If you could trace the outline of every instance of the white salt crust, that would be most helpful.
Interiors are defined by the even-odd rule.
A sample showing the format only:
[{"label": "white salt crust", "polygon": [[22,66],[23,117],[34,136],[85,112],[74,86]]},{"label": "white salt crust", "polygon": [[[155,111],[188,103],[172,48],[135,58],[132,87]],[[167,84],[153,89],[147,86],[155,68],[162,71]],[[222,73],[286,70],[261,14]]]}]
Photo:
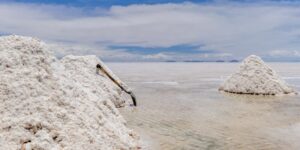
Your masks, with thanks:
[{"label": "white salt crust", "polygon": [[243,60],[242,64],[240,66],[238,71],[232,75],[220,86],[219,90],[231,93],[242,94],[266,95],[278,95],[293,94],[297,94],[297,92],[290,87],[287,83],[278,76],[276,72],[267,65],[264,62],[260,57],[253,55],[251,55]]},{"label": "white salt crust", "polygon": [[46,44],[37,39],[29,37],[15,36],[0,37],[0,150],[15,150],[20,149],[27,150],[31,149],[38,150],[78,150],[87,149],[94,150],[101,149],[105,150],[114,149],[139,149],[139,138],[137,134],[127,128],[125,124],[126,122],[115,107],[121,107],[132,100],[104,75],[100,74],[96,74],[96,63],[102,63],[96,56],[67,56],[61,60],[57,60],[50,52]]}]

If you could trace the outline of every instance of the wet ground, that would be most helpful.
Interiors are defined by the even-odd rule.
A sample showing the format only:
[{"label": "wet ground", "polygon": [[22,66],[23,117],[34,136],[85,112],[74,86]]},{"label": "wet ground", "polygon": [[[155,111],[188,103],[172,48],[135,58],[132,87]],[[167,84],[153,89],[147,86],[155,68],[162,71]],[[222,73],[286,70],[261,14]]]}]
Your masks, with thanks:
[{"label": "wet ground", "polygon": [[[217,90],[222,81],[238,68],[238,64],[212,63],[109,63],[108,65],[116,74],[133,88],[137,97],[138,105],[137,109],[121,109],[122,114],[128,122],[128,126],[134,129],[141,134],[143,138],[149,142],[149,149],[238,149],[246,149],[250,150],[265,149],[300,149],[300,96],[284,96],[280,97],[268,96],[252,96],[221,93]],[[274,69],[290,84],[300,91],[300,63],[271,63],[270,66]]]}]

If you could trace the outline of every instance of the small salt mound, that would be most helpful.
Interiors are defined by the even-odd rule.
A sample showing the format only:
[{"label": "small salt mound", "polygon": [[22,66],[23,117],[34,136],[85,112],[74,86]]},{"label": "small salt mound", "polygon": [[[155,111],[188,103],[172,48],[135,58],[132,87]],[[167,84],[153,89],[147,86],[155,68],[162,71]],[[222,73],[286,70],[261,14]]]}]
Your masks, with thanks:
[{"label": "small salt mound", "polygon": [[126,98],[117,86],[105,76],[97,75],[95,66],[100,61],[94,56],[79,57],[69,56],[60,61],[55,58],[49,51],[46,44],[34,38],[17,36],[8,36],[4,37],[0,37],[0,141],[1,149],[10,150],[22,149],[60,150],[58,149],[71,150],[94,149],[137,149],[139,146],[138,136],[132,131],[125,126],[125,121],[114,105],[123,106],[125,101],[130,101],[130,97]]},{"label": "small salt mound", "polygon": [[296,92],[290,87],[277,75],[275,71],[265,64],[263,60],[259,57],[254,55],[252,55],[244,59],[244,60],[240,66],[239,70],[228,78],[220,87],[219,90],[231,93],[244,94],[267,95],[275,95],[292,94],[296,94]]}]

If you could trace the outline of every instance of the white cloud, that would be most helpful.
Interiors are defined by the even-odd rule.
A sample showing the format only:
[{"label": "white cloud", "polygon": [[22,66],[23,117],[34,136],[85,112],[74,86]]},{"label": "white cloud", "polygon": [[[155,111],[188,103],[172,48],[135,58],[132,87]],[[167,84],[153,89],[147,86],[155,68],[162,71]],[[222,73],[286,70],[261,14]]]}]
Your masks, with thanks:
[{"label": "white cloud", "polygon": [[[208,4],[200,5],[191,3],[173,4],[142,5],[120,6],[114,6],[109,9],[96,8],[88,11],[82,8],[51,5],[23,4],[12,3],[8,4],[0,3],[0,33],[11,33],[38,37],[44,40],[58,44],[71,45],[78,48],[64,48],[60,54],[73,53],[87,53],[100,55],[109,59],[147,59],[161,56],[161,54],[153,55],[132,54],[122,50],[112,51],[105,47],[108,45],[130,45],[146,47],[166,47],[183,44],[203,45],[202,49],[220,52],[219,57],[230,57],[220,55],[224,54],[233,54],[233,57],[243,57],[250,54],[269,55],[275,49],[284,49],[291,52],[300,46],[299,38],[300,32],[300,6],[274,4],[270,5],[260,4],[236,4],[226,3],[222,5],[218,4]],[[180,57],[194,57],[188,53]],[[206,56],[211,57],[217,54],[206,54]],[[199,58],[202,58],[205,54],[199,54]]]},{"label": "white cloud", "polygon": [[159,54],[152,54],[143,56],[143,59],[145,59],[148,60],[146,59],[153,60],[167,60],[172,58],[166,54],[162,53],[157,53]]},{"label": "white cloud", "polygon": [[298,50],[273,50],[275,51],[270,51],[270,56],[277,57],[300,57],[300,51]]}]

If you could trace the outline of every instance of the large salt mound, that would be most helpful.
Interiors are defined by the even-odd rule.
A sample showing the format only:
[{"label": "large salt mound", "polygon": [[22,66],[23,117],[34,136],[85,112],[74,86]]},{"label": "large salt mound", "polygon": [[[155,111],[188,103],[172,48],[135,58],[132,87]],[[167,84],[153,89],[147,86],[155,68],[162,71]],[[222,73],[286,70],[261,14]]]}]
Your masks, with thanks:
[{"label": "large salt mound", "polygon": [[[104,74],[98,75],[95,64],[100,64],[104,65],[102,61],[100,61],[95,55],[88,56],[67,56],[61,59],[60,64],[54,62],[53,68],[57,73],[58,77],[65,77],[61,79],[60,85],[65,86],[67,85],[64,83],[74,83],[79,84],[81,89],[92,90],[93,94],[98,98],[107,99],[107,96],[114,103],[116,107],[123,107],[126,103],[128,104],[131,99],[128,94],[123,91]],[[114,78],[118,78],[112,72],[110,73],[114,75]],[[66,80],[72,80],[70,81],[64,81]],[[124,84],[123,82],[123,86],[127,86]]]},{"label": "large salt mound", "polygon": [[296,93],[293,89],[286,84],[276,73],[276,72],[266,65],[260,57],[253,55],[252,55],[244,59],[244,60],[240,66],[239,70],[228,78],[220,87],[218,90],[232,93],[243,94],[268,95],[280,95],[287,94]]},{"label": "large salt mound", "polygon": [[59,61],[49,53],[46,45],[42,42],[33,38],[17,36],[8,36],[4,37],[0,37],[0,140],[0,149],[11,150],[20,149],[23,145],[23,149],[58,150],[62,149],[66,150],[99,149],[138,149],[138,136],[125,126],[125,121],[115,106],[123,106],[125,101],[130,101],[130,98],[124,95],[117,86],[106,77],[96,74],[95,66],[100,60],[93,56],[81,57],[69,56]]}]

